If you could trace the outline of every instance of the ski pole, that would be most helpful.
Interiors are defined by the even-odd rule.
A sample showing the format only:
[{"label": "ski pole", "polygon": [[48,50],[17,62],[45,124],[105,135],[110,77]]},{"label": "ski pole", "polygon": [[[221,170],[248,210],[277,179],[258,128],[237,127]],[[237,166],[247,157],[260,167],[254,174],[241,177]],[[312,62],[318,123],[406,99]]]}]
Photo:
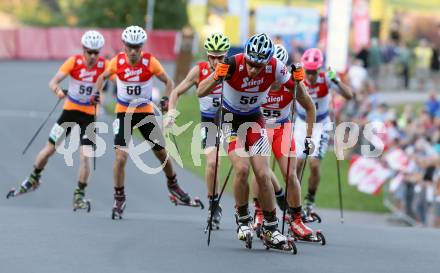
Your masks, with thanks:
[{"label": "ski pole", "polygon": [[[289,134],[289,147],[288,154],[287,169],[285,179],[285,193],[283,202],[284,202],[282,225],[282,234],[284,235],[285,218],[288,205],[287,206],[288,185],[289,178],[290,172],[290,168],[291,158],[290,153],[292,138],[292,127],[290,127]],[[292,102],[291,111],[291,123],[292,125],[293,121],[295,109],[297,90],[297,86],[295,84],[294,93],[294,98]],[[291,64],[292,70],[295,70],[302,67],[299,64],[295,65],[296,64]],[[274,167],[273,168],[272,166],[272,171],[274,168]]]},{"label": "ski pole", "polygon": [[[223,95],[224,83],[222,78],[221,83],[221,88],[220,109],[220,116],[219,123],[217,127],[216,144],[216,157],[215,164],[214,181],[211,198],[210,197],[211,205],[212,206],[214,202],[214,194],[216,190],[217,182],[218,168],[220,139],[222,130],[223,118]],[[213,210],[211,206],[208,224],[208,236],[207,241],[208,247],[210,244],[212,226]]]},{"label": "ski pole", "polygon": [[97,106],[95,103],[94,108],[94,126],[95,140],[95,144],[94,142],[92,149],[93,147],[93,168],[95,172],[96,170],[96,151],[97,147],[96,140],[96,128],[97,112]]},{"label": "ski pole", "polygon": [[[63,100],[59,98],[46,118],[37,130],[24,149],[22,153],[22,155],[24,155],[33,142],[40,132],[56,109],[59,104],[59,103]],[[67,90],[62,90],[64,94],[67,94]]]},{"label": "ski pole", "polygon": [[[334,153],[336,161],[337,170],[338,190],[339,205],[340,213],[340,221],[342,225],[344,223],[343,208],[342,188],[340,173],[340,163],[337,157],[336,153],[338,148],[337,147],[337,141],[335,135],[334,136],[334,149],[335,147]],[[334,101],[332,97],[332,109],[331,113],[333,117],[332,117],[335,123],[337,122],[336,119],[336,114],[334,113],[335,109]]]},{"label": "ski pole", "polygon": [[[231,165],[228,171],[228,173],[226,177],[219,195],[218,198],[217,202],[212,203],[211,201],[212,206],[211,210],[214,211],[219,206],[221,198],[223,194],[230,177],[230,176],[232,172],[233,166]],[[207,228],[206,226],[205,230],[205,234],[207,232],[209,228],[212,228],[208,222]],[[212,226],[212,223],[211,224]]]}]

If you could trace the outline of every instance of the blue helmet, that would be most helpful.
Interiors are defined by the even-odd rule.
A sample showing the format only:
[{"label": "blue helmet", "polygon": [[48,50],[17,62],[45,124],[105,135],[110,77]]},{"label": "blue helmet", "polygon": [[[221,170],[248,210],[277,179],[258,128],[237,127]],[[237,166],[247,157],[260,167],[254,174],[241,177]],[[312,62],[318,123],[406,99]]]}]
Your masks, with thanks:
[{"label": "blue helmet", "polygon": [[275,48],[274,44],[270,38],[266,34],[262,33],[263,34],[257,34],[251,37],[247,42],[245,46],[245,58],[250,61],[256,63],[261,64],[265,64],[270,60],[273,55]]}]

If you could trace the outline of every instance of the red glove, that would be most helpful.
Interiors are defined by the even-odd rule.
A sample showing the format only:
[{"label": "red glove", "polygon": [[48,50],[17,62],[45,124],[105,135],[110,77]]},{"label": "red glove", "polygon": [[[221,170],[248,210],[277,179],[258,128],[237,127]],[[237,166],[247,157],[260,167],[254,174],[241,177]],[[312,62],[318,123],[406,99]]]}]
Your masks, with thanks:
[{"label": "red glove", "polygon": [[224,78],[226,76],[229,69],[229,65],[224,63],[218,63],[215,69],[214,76],[214,80],[218,81],[220,78]]},{"label": "red glove", "polygon": [[304,80],[305,74],[304,70],[300,64],[293,65],[292,63],[292,79],[295,81],[300,81]]}]

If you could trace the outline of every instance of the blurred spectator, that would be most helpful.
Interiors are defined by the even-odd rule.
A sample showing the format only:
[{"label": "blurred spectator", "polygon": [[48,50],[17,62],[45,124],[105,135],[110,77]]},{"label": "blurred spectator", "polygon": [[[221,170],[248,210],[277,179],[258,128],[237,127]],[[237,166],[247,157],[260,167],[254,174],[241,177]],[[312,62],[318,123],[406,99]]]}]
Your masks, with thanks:
[{"label": "blurred spectator", "polygon": [[395,85],[393,81],[395,80],[395,78],[393,74],[393,70],[395,63],[395,58],[397,55],[397,48],[395,44],[392,40],[387,40],[387,41],[383,43],[382,49],[382,57],[383,63],[381,71],[381,79],[385,86],[388,87],[392,85]]},{"label": "blurred spectator", "polygon": [[434,209],[433,207],[434,213],[434,227],[439,228],[440,228],[440,178],[438,175],[436,184],[436,191],[434,203]]},{"label": "blurred spectator", "polygon": [[431,71],[431,75],[434,86],[437,88],[440,83],[440,61],[439,50],[440,50],[438,46],[434,46],[432,49],[431,63],[430,65]]},{"label": "blurred spectator", "polygon": [[377,38],[373,38],[371,42],[371,46],[369,50],[368,57],[368,67],[369,73],[375,83],[377,84],[377,79],[378,81],[380,71],[380,67],[383,61],[382,58],[382,53]]},{"label": "blurred spectator", "polygon": [[416,71],[415,75],[418,82],[418,87],[422,92],[425,88],[426,84],[430,77],[430,67],[432,56],[432,49],[428,45],[427,41],[425,39],[421,39],[418,46],[414,49],[415,65],[415,71]]},{"label": "blurred spectator", "polygon": [[369,51],[367,47],[365,46],[357,53],[356,58],[356,59],[360,59],[362,62],[364,68],[368,69],[369,65],[368,61],[369,57]]},{"label": "blurred spectator", "polygon": [[411,53],[406,43],[407,42],[401,42],[399,47],[397,50],[398,57],[397,64],[397,69],[399,73],[398,74],[402,77],[404,89],[408,89],[409,87],[410,74],[409,68],[410,70],[411,60]]},{"label": "blurred spectator", "polygon": [[387,104],[383,103],[381,103],[378,108],[372,110],[367,116],[367,121],[370,122],[377,121],[381,122],[385,122],[385,121],[387,117],[387,113],[389,108]]},{"label": "blurred spectator", "polygon": [[349,84],[353,89],[354,93],[358,94],[362,92],[367,88],[368,80],[368,73],[364,66],[363,67],[363,63],[361,59],[354,59],[348,71],[348,78]]},{"label": "blurred spectator", "polygon": [[274,38],[274,44],[280,44],[284,46],[284,42],[282,38],[282,36],[278,35],[277,34]]},{"label": "blurred spectator", "polygon": [[175,73],[174,80],[175,83],[179,83],[185,78],[189,71],[193,60],[193,56],[198,49],[198,41],[196,33],[192,26],[188,25],[182,28],[177,37],[175,46],[175,50],[177,54]]},{"label": "blurred spectator", "polygon": [[434,91],[431,91],[429,95],[429,98],[427,102],[425,102],[425,109],[432,118],[440,111],[440,100],[437,99],[436,94]]}]

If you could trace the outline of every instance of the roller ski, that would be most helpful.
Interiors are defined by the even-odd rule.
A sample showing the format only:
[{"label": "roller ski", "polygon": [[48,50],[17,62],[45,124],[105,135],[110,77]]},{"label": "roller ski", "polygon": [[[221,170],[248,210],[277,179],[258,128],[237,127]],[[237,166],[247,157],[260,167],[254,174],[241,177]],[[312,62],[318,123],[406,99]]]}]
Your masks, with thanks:
[{"label": "roller ski", "polygon": [[[220,224],[222,216],[222,208],[218,203],[218,199],[215,199],[212,204],[210,200],[210,204],[208,212],[207,225],[207,226],[205,229],[205,234],[208,230],[211,222],[211,230],[219,230],[220,228]],[[215,205],[215,209],[212,214],[212,219],[210,223],[211,211],[214,205]]]},{"label": "roller ski", "polygon": [[21,195],[27,193],[37,190],[41,184],[40,177],[39,175],[32,175],[22,183],[18,189],[14,188],[10,189],[6,196],[7,199]]},{"label": "roller ski", "polygon": [[184,202],[174,195],[173,194],[169,194],[169,198],[172,203],[176,206],[184,206],[195,207],[199,207],[203,210],[204,209],[204,205],[198,197],[196,197],[188,202]]},{"label": "roller ski", "polygon": [[290,226],[289,227],[288,231],[289,237],[293,238],[296,241],[300,241],[316,243],[321,243],[321,245],[325,245],[326,244],[326,240],[324,236],[320,230],[318,230],[315,232],[311,229],[305,225],[302,219],[301,212],[299,212],[295,214],[290,216],[290,219],[294,219],[292,221],[288,222]]},{"label": "roller ski", "polygon": [[322,221],[321,217],[314,211],[314,202],[306,198],[306,201],[305,208],[302,214],[303,222],[306,223],[316,222],[321,223]]},{"label": "roller ski", "polygon": [[175,178],[173,179],[168,181],[167,186],[170,193],[169,196],[170,201],[176,206],[180,205],[183,206],[195,207],[199,207],[204,210],[204,205],[199,198],[195,197],[197,198],[191,199],[191,198],[186,192],[182,190],[178,184],[176,179]]},{"label": "roller ski", "polygon": [[297,249],[294,240],[281,234],[277,229],[278,224],[278,220],[275,222],[267,223],[265,220],[263,224],[261,238],[266,249],[266,250],[273,249],[290,252],[293,256],[297,254]]},{"label": "roller ski", "polygon": [[257,237],[261,239],[263,237],[261,236],[262,232],[263,218],[263,213],[261,207],[256,203],[254,203],[255,210],[254,217],[253,228]]},{"label": "roller ski", "polygon": [[73,205],[73,211],[81,210],[85,210],[89,213],[91,210],[91,204],[90,200],[86,199],[85,198],[85,191],[78,188],[74,190]]},{"label": "roller ski", "polygon": [[237,230],[237,235],[238,239],[245,242],[245,247],[248,249],[252,249],[253,231],[251,224],[252,222],[252,218],[250,215],[242,216],[238,216],[236,213],[235,218],[236,216]]},{"label": "roller ski", "polygon": [[115,193],[115,198],[112,210],[112,218],[113,220],[118,219],[122,219],[123,213],[125,209],[126,205],[126,196],[124,195],[116,195]]}]

